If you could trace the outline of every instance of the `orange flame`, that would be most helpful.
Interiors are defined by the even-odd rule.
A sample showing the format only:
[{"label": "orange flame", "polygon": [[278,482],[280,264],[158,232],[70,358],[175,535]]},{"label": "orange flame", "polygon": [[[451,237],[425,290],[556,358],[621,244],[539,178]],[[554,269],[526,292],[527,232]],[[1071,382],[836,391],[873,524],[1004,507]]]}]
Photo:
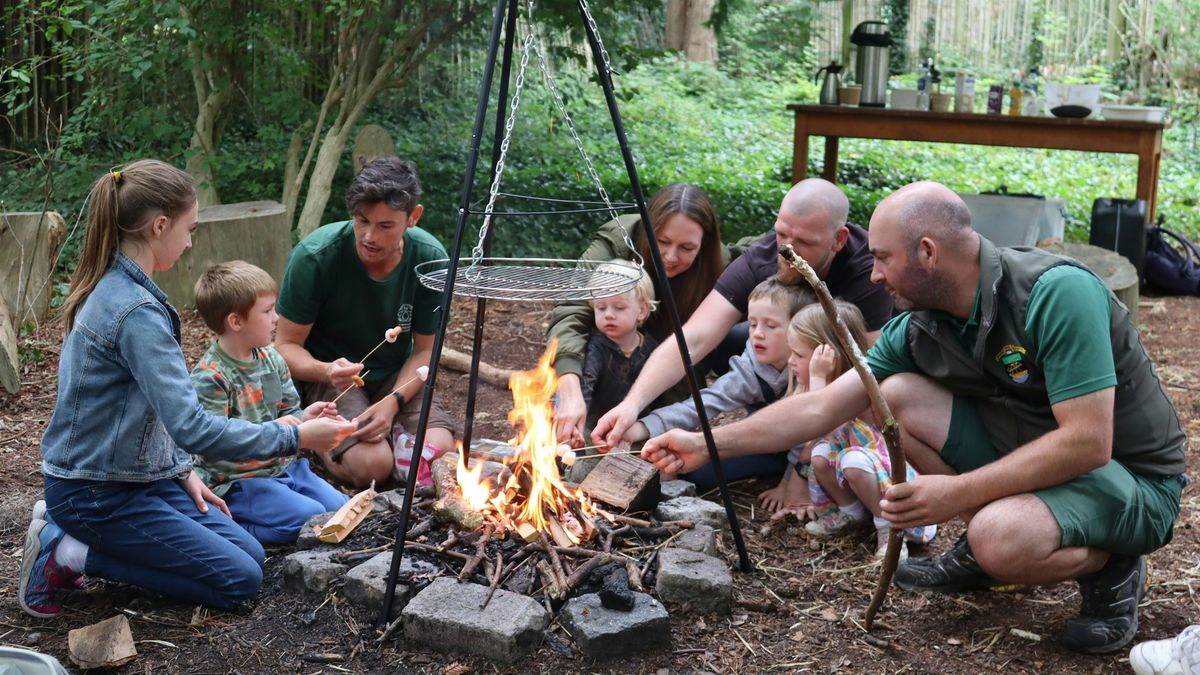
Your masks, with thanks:
[{"label": "orange flame", "polygon": [[508,384],[513,395],[514,407],[507,417],[516,430],[516,437],[508,442],[517,450],[514,457],[506,463],[512,472],[507,482],[500,491],[488,480],[481,480],[482,461],[470,470],[463,464],[461,452],[456,474],[462,498],[471,508],[486,514],[507,528],[515,522],[526,522],[541,532],[551,532],[548,517],[575,524],[561,529],[573,543],[578,543],[580,526],[569,512],[567,500],[577,502],[583,515],[592,516],[597,510],[582,493],[563,484],[558,469],[553,400],[558,383],[552,364],[558,346],[553,340],[534,369],[513,373]]}]

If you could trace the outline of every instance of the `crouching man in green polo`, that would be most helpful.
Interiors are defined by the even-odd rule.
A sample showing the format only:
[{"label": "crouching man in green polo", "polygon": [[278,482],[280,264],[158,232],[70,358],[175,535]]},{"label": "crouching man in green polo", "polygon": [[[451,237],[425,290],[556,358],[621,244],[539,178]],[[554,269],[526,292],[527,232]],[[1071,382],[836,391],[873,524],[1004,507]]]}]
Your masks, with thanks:
[{"label": "crouching man in green polo", "polygon": [[[1087,653],[1114,653],[1134,639],[1146,577],[1144,555],[1170,542],[1183,484],[1185,435],[1127,312],[1097,277],[1074,261],[1041,251],[997,248],[974,232],[966,206],[952,191],[936,183],[912,183],[881,201],[870,222],[869,242],[874,261],[872,281],[886,286],[902,313],[886,325],[867,358],[900,425],[905,452],[922,476],[889,489],[880,505],[893,527],[906,528],[964,518],[968,531],[951,550],[937,558],[911,558],[898,567],[895,584],[909,591],[946,592],[986,589],[1008,584],[1051,584],[1074,579],[1080,584],[1081,614],[1068,622],[1062,640],[1069,649]],[[852,370],[821,391],[785,398],[740,422],[713,430],[722,458],[796,445],[823,435],[868,405],[866,389]],[[702,436],[675,430],[647,442],[642,455],[667,471],[690,471],[707,460]]]}]

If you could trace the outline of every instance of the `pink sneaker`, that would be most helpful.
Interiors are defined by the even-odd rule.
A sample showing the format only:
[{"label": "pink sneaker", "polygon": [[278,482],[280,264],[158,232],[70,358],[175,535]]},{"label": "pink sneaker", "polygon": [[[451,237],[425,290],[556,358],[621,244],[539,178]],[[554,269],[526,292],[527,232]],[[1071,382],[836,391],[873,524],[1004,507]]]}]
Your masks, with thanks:
[{"label": "pink sneaker", "polygon": [[823,515],[815,521],[811,521],[805,525],[805,530],[814,537],[823,539],[837,537],[863,527],[869,520],[869,514],[858,520],[840,509],[829,512]]}]

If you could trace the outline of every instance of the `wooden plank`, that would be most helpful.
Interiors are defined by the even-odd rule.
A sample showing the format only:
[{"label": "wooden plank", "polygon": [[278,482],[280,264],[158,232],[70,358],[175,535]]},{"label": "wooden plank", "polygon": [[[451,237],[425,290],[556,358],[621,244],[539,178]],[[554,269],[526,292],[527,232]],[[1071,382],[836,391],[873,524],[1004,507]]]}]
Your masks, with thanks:
[{"label": "wooden plank", "polygon": [[283,205],[270,200],[204,207],[199,212],[199,226],[193,235],[193,247],[185,252],[170,270],[155,275],[155,281],[176,307],[192,306],[194,302],[194,284],[201,274],[212,264],[240,259],[254,264],[264,269],[277,281],[281,280],[291,248],[291,234],[286,209]]},{"label": "wooden plank", "polygon": [[588,497],[628,511],[650,510],[656,505],[660,494],[660,482],[657,470],[652,464],[627,454],[605,456],[591,472],[579,487]]}]

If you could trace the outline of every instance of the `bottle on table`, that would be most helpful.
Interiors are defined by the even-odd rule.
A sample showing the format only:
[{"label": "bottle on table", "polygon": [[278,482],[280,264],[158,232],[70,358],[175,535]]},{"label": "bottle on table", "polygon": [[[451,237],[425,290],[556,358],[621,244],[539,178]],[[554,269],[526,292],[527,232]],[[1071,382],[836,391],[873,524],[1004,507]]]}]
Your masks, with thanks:
[{"label": "bottle on table", "polygon": [[1022,91],[1019,73],[1015,73],[1012,85],[1009,94],[1009,103],[1008,114],[1011,116],[1017,116],[1021,115],[1022,109]]}]

